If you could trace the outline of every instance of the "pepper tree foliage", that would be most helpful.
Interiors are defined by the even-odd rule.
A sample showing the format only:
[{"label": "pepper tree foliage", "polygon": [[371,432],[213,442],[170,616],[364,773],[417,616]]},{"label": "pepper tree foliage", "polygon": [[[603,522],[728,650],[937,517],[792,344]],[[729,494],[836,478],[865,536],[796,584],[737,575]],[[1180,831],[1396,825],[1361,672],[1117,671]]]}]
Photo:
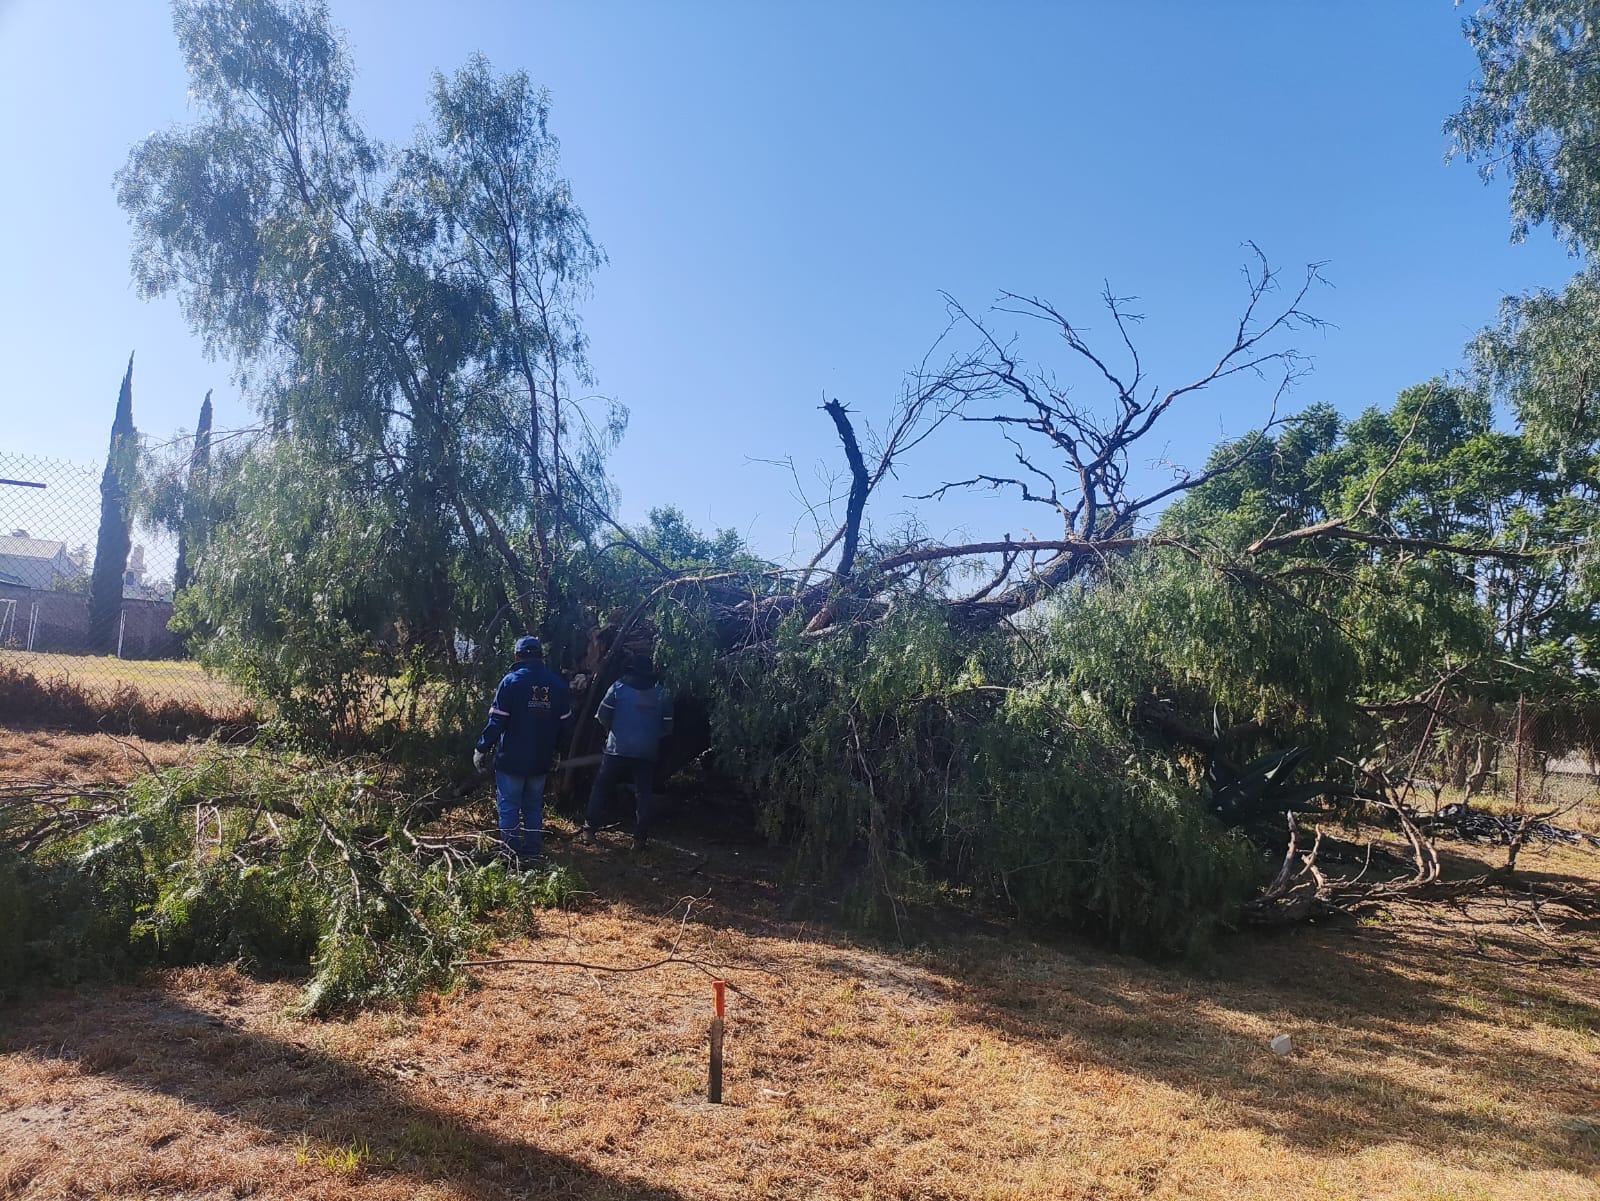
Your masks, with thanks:
[{"label": "pepper tree foliage", "polygon": [[744,783],[766,835],[793,848],[798,881],[846,898],[851,909],[889,928],[898,923],[904,898],[949,893],[1007,907],[1030,925],[1090,932],[1126,950],[1165,955],[1198,952],[1232,923],[1257,882],[1262,861],[1247,837],[1214,816],[1206,793],[1204,752],[1173,743],[1146,719],[1152,701],[1186,715],[1220,706],[1241,717],[1264,712],[1280,718],[1279,733],[1328,739],[1349,689],[1355,659],[1331,622],[1296,607],[1270,603],[1252,579],[1187,558],[1151,551],[1112,561],[1104,573],[1058,590],[1014,629],[961,630],[938,593],[907,585],[882,619],[838,625],[821,638],[805,633],[803,614],[786,622],[774,640],[729,656],[717,653],[707,609],[693,596],[675,595],[660,612],[664,665],[673,684],[714,698],[712,743],[719,767]]},{"label": "pepper tree foliage", "polygon": [[532,933],[538,909],[566,904],[582,883],[568,868],[512,873],[502,862],[420,857],[390,783],[353,764],[283,759],[257,749],[211,748],[191,763],[142,776],[112,798],[91,819],[71,809],[53,815],[65,831],[28,854],[15,853],[15,840],[27,841],[37,818],[9,808],[0,815],[0,994],[32,975],[70,984],[105,973],[157,964],[233,961],[258,971],[310,970],[297,1010],[309,1016],[382,1001],[413,999],[420,990],[460,981],[459,959],[486,948],[494,933]]},{"label": "pepper tree foliage", "polygon": [[1503,171],[1509,178],[1513,237],[1522,241],[1534,225],[1546,223],[1574,251],[1592,251],[1600,234],[1600,164],[1593,147],[1595,122],[1600,113],[1600,26],[1589,0],[1490,0],[1465,19],[1462,28],[1477,57],[1479,70],[1461,109],[1445,123],[1459,153],[1479,163],[1486,180]]},{"label": "pepper tree foliage", "polygon": [[[1509,180],[1513,238],[1524,239],[1535,225],[1544,224],[1576,254],[1591,259],[1600,242],[1600,160],[1594,153],[1593,131],[1600,114],[1600,28],[1592,5],[1576,0],[1500,0],[1483,6],[1463,23],[1481,69],[1461,109],[1445,124],[1459,154],[1478,162],[1486,181],[1503,173]],[[1600,428],[1600,408],[1595,402],[1600,383],[1600,276],[1588,265],[1560,292],[1542,289],[1504,299],[1498,322],[1478,336],[1471,349],[1481,383],[1507,404],[1537,447],[1560,456],[1564,470],[1576,479],[1593,479]],[[1596,520],[1588,519],[1585,540],[1590,542]]]},{"label": "pepper tree foliage", "polygon": [[262,421],[258,437],[216,454],[211,474],[217,518],[181,615],[207,656],[289,709],[326,705],[343,722],[364,678],[392,676],[406,663],[451,664],[458,630],[484,643],[543,619],[556,575],[611,502],[600,461],[626,419],[618,407],[585,405],[575,393],[590,380],[576,308],[603,257],[557,168],[559,144],[548,128],[549,98],[521,73],[497,77],[480,57],[433,84],[431,123],[404,149],[371,138],[350,114],[351,62],[323,4],[293,0],[176,0],[175,25],[199,115],[194,124],[145,138],[118,176],[118,195],[134,226],[133,276],[144,295],[174,294],[210,351],[230,361]]}]

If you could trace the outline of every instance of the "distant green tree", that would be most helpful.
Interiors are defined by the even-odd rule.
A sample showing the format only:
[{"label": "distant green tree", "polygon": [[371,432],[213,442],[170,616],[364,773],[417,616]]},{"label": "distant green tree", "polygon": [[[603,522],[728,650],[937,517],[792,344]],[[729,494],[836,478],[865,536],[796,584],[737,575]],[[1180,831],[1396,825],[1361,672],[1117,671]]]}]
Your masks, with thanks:
[{"label": "distant green tree", "polygon": [[192,558],[203,548],[208,530],[210,443],[213,415],[211,393],[208,389],[199,413],[178,520],[178,548],[173,581],[174,591],[180,591],[188,587],[193,577]]},{"label": "distant green tree", "polygon": [[718,529],[710,536],[694,528],[680,509],[670,505],[651,509],[646,524],[632,529],[634,552],[644,551],[667,568],[678,571],[702,569],[728,571],[760,571],[771,565],[751,554],[739,532],[730,528]]},{"label": "distant green tree", "polygon": [[[1550,751],[1598,745],[1600,622],[1592,584],[1581,567],[1583,530],[1594,496],[1585,474],[1523,430],[1500,429],[1485,393],[1436,380],[1403,392],[1393,406],[1342,420],[1331,408],[1313,407],[1294,426],[1270,438],[1246,470],[1210,482],[1163,515],[1162,533],[1236,558],[1264,582],[1264,596],[1307,608],[1342,630],[1357,663],[1348,700],[1371,718],[1411,723],[1419,712],[1438,715],[1439,748],[1453,777],[1464,783],[1467,761],[1507,729],[1521,697],[1539,714],[1540,738]],[[1320,528],[1327,536],[1297,536]]]},{"label": "distant green tree", "polygon": [[137,435],[132,416],[132,380],[133,358],[132,354],[120,388],[110,439],[110,445],[101,484],[101,513],[88,600],[90,640],[94,651],[112,654],[116,649],[118,616],[121,610],[125,571],[131,545],[130,526],[130,498],[137,473]]}]

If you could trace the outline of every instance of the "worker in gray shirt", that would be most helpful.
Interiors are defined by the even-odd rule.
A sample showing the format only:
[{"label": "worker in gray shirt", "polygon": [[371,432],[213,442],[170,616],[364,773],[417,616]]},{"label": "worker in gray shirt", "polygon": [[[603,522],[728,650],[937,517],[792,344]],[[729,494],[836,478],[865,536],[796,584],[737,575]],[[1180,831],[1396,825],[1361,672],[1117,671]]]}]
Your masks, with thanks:
[{"label": "worker in gray shirt", "polygon": [[579,840],[585,845],[593,845],[595,829],[599,826],[617,785],[625,780],[632,785],[636,802],[636,816],[632,846],[636,852],[645,846],[652,810],[655,764],[661,741],[673,731],[671,699],[658,681],[649,657],[638,653],[630,658],[622,676],[606,693],[596,713],[596,718],[609,732]]}]

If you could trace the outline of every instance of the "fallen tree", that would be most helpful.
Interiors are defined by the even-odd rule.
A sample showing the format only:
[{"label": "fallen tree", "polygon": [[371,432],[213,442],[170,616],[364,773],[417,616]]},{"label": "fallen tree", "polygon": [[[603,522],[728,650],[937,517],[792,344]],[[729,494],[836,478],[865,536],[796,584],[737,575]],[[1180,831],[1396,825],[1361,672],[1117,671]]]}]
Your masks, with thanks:
[{"label": "fallen tree", "polygon": [[[1246,465],[1266,444],[1267,433],[1285,423],[1279,403],[1308,367],[1305,358],[1282,341],[1289,332],[1321,327],[1303,305],[1320,276],[1316,265],[1309,266],[1291,296],[1275,306],[1281,277],[1253,245],[1244,308],[1215,360],[1185,383],[1162,390],[1152,384],[1130,333],[1141,317],[1107,288],[1101,297],[1130,363],[1120,374],[1075,323],[1048,302],[1004,293],[994,313],[1042,322],[1111,395],[1104,406],[1083,405],[1051,372],[1026,368],[1013,341],[1002,341],[989,322],[947,297],[953,319],[943,338],[910,379],[883,428],[859,436],[849,410],[835,398],[822,406],[838,434],[847,470],[842,519],[802,568],[751,572],[665,572],[642,580],[644,594],[628,612],[592,633],[582,672],[594,690],[609,686],[626,650],[648,650],[655,639],[650,622],[657,605],[694,590],[708,610],[720,652],[746,651],[770,643],[784,623],[799,623],[805,636],[819,637],[837,625],[880,619],[909,596],[942,603],[953,623],[975,632],[999,625],[1048,597],[1054,590],[1100,570],[1108,560],[1139,548],[1178,546],[1177,540],[1152,534],[1145,521],[1168,502]],[[866,533],[870,502],[917,448],[953,423],[996,430],[1018,466],[1013,475],[978,474],[911,499],[932,500],[959,489],[1004,490],[1051,511],[1061,527],[1059,537],[990,540],[950,545],[877,542]],[[1220,461],[1196,472],[1173,466],[1170,479],[1147,481],[1132,462],[1145,444],[1163,437],[1162,421],[1175,411],[1207,401],[1217,387],[1242,378],[1265,381],[1268,393],[1261,427]],[[962,595],[954,586],[961,569],[985,561],[991,563],[983,585]],[[940,348],[963,330],[974,336],[977,346],[930,366]],[[571,754],[592,753],[593,731],[579,729]]]},{"label": "fallen tree", "polygon": [[[1562,543],[1491,521],[1418,522],[1412,498],[1442,486],[1429,472],[1458,452],[1502,473],[1476,490],[1502,486],[1517,458],[1461,393],[1432,384],[1404,394],[1393,411],[1345,422],[1320,409],[1289,417],[1279,409],[1306,363],[1281,339],[1318,323],[1303,308],[1316,268],[1275,309],[1277,275],[1259,257],[1249,272],[1246,308],[1214,363],[1177,388],[1153,388],[1133,341],[1127,300],[1103,296],[1126,363],[1112,364],[1061,311],[1040,300],[1005,296],[997,312],[1040,321],[1107,392],[1097,408],[1048,371],[1026,367],[1018,347],[952,301],[953,329],[975,334],[976,348],[915,372],[883,430],[863,429],[836,399],[823,405],[842,446],[838,523],[802,567],[642,573],[636,592],[590,639],[588,710],[629,651],[652,651],[703,722],[673,750],[677,762],[705,755],[743,784],[768,835],[795,848],[801,879],[893,924],[900,898],[934,887],[998,898],[1026,920],[1093,930],[1131,949],[1182,952],[1231,924],[1350,911],[1372,898],[1441,884],[1430,837],[1394,805],[1391,783],[1435,775],[1476,711],[1503,703],[1508,645],[1477,621],[1487,580],[1543,593],[1530,612],[1558,608]],[[871,503],[922,442],[963,425],[997,433],[1015,468],[949,481],[918,498],[931,502],[958,489],[1002,490],[1053,515],[1057,532],[947,544],[874,535]],[[1160,443],[1170,415],[1229,379],[1263,384],[1259,428],[1159,480],[1135,468],[1143,446]],[[1265,863],[1287,813],[1391,824],[1419,862],[1411,878],[1380,872],[1323,878],[1304,829],[1292,831],[1276,877]],[[579,763],[598,751],[598,729],[581,725],[568,752]],[[1561,486],[1511,476],[1517,494],[1558,500]],[[1289,472],[1317,462],[1322,494]],[[1430,676],[1429,652],[1448,665],[1442,681]]]}]

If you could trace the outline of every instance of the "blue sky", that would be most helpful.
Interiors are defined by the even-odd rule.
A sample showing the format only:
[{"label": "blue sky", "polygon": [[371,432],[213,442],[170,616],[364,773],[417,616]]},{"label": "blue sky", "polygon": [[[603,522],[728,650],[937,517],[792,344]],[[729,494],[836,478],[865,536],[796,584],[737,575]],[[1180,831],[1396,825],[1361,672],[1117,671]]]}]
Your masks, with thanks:
[{"label": "blue sky", "polygon": [[[566,172],[610,258],[584,314],[600,389],[631,408],[630,432],[612,461],[628,520],[673,502],[699,524],[741,528],[763,552],[786,558],[799,509],[788,474],[758,461],[793,454],[804,476],[839,459],[820,399],[836,395],[868,422],[886,412],[904,376],[945,324],[941,288],[980,310],[1002,289],[1043,296],[1103,332],[1092,310],[1103,281],[1142,300],[1141,344],[1154,381],[1177,383],[1222,346],[1242,292],[1242,241],[1253,239],[1291,276],[1308,260],[1328,263],[1311,307],[1336,328],[1297,339],[1317,367],[1293,398],[1355,411],[1460,363],[1460,348],[1506,293],[1562,283],[1577,266],[1544,234],[1511,246],[1502,186],[1483,187],[1470,164],[1445,164],[1441,121],[1459,104],[1474,67],[1450,0],[1319,3],[494,3],[329,2],[356,62],[355,107],[377,136],[403,141],[424,117],[429,76],[482,49],[498,69],[524,68],[551,89]],[[142,431],[160,436],[191,425],[205,389],[215,388],[219,426],[247,421],[224,364],[207,362],[172,302],[142,303],[129,287],[127,226],[110,179],[140,136],[186,118],[184,76],[164,3],[0,0],[0,232],[6,250],[0,284],[0,449],[99,462],[127,352],[136,349],[135,414]],[[1150,454],[1196,465],[1219,435],[1239,433],[1260,419],[1264,391],[1241,386],[1180,412]],[[880,524],[909,506],[899,495],[1007,463],[1005,448],[971,426],[927,447],[900,485],[874,502]],[[919,507],[935,536],[1019,534],[1035,520],[1007,501],[978,497]],[[1024,346],[1048,363],[1053,349],[1035,337]]]}]

